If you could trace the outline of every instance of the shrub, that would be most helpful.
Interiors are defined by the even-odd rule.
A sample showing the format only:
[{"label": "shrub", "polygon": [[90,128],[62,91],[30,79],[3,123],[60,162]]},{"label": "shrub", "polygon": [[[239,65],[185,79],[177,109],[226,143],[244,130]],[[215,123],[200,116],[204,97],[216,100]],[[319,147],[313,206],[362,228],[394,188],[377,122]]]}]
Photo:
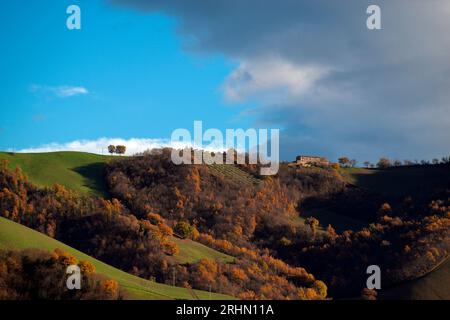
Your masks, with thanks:
[{"label": "shrub", "polygon": [[194,227],[192,226],[187,222],[178,222],[175,227],[174,230],[175,234],[184,239],[189,238],[191,237],[194,231]]}]

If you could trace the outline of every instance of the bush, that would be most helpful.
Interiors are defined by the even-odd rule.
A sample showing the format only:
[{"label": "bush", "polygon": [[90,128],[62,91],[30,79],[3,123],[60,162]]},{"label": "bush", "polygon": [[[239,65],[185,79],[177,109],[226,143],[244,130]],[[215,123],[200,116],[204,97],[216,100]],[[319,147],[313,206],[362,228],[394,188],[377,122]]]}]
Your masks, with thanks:
[{"label": "bush", "polygon": [[114,300],[123,298],[123,293],[115,280],[107,279],[95,273],[95,267],[89,262],[81,260],[78,264],[80,268],[82,277],[81,282],[82,286],[80,290],[68,290],[66,286],[67,277],[66,270],[68,264],[77,264],[76,258],[70,254],[58,249],[52,252],[34,249],[22,250],[24,251],[10,250],[0,250],[0,300],[33,300],[37,299],[52,300]]},{"label": "bush", "polygon": [[174,230],[175,234],[184,239],[189,238],[191,237],[193,233],[195,228],[188,223],[186,222],[178,222],[173,230]]}]

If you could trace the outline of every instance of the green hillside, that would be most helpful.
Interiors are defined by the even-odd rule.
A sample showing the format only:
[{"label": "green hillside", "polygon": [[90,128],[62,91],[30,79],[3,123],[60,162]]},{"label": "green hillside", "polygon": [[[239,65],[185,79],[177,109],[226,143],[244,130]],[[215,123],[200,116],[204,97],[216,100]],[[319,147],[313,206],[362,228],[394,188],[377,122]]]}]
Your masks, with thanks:
[{"label": "green hillside", "polygon": [[107,195],[106,188],[103,177],[103,165],[112,156],[103,156],[94,154],[79,152],[25,153],[10,153],[0,152],[0,160],[4,159],[8,161],[11,169],[15,169],[17,166],[20,167],[32,183],[40,187],[51,186],[57,183],[75,191],[90,195],[103,196]]},{"label": "green hillside", "polygon": [[450,278],[450,260],[447,260],[435,270],[423,277],[400,284],[396,286],[380,292],[379,299],[394,299],[417,300],[450,300],[449,280]]},{"label": "green hillside", "polygon": [[[96,268],[96,272],[103,275],[108,278],[116,280],[122,287],[128,291],[131,299],[194,299],[198,298],[206,300],[210,298],[210,293],[198,290],[190,290],[186,289],[153,282],[134,276],[104,263],[64,244],[38,232],[4,218],[0,217],[0,248],[20,249],[35,248],[52,251],[56,248],[59,248],[74,255],[79,260],[86,260],[91,262]],[[233,299],[230,296],[211,293],[211,299]]]},{"label": "green hillside", "polygon": [[[56,183],[60,184],[72,190],[91,195],[100,196],[107,196],[107,189],[104,182],[103,175],[103,167],[106,161],[113,158],[112,156],[105,156],[81,152],[61,152],[39,153],[16,153],[0,152],[0,160],[7,160],[11,169],[20,167],[32,183],[41,187],[48,186],[52,186]],[[248,185],[259,184],[260,180],[233,165],[210,165],[214,172],[223,175],[240,184]]]},{"label": "green hillside", "polygon": [[[103,156],[94,154],[79,152],[26,153],[10,153],[0,152],[0,159],[6,159],[9,163],[11,170],[20,167],[32,183],[38,186],[51,186],[57,183],[75,191],[90,195],[105,196],[107,192],[103,176],[103,164],[113,156]],[[199,243],[189,240],[182,240],[174,238],[174,240],[180,248],[180,252],[175,257],[175,261],[182,264],[196,262],[202,258],[217,259],[227,262],[233,261],[233,257],[227,255],[205,246]],[[236,168],[237,172],[246,173]]]},{"label": "green hillside", "polygon": [[427,194],[434,189],[448,185],[448,181],[450,181],[450,167],[438,166],[412,166],[410,167],[394,167],[382,170],[378,169],[350,168],[341,168],[339,171],[346,181],[350,183],[366,189],[378,192],[382,194],[395,196],[416,195]]},{"label": "green hillside", "polygon": [[230,262],[230,263],[234,261],[234,257],[228,255],[215,250],[204,245],[200,243],[187,239],[181,239],[174,237],[173,240],[179,246],[180,252],[174,256],[176,262],[180,264],[193,263],[198,261],[203,258],[206,258],[212,260],[219,260],[223,262]]},{"label": "green hillside", "polygon": [[226,177],[239,184],[244,185],[255,185],[261,182],[260,180],[248,173],[240,169],[234,165],[226,164],[214,164],[209,166],[213,171]]}]

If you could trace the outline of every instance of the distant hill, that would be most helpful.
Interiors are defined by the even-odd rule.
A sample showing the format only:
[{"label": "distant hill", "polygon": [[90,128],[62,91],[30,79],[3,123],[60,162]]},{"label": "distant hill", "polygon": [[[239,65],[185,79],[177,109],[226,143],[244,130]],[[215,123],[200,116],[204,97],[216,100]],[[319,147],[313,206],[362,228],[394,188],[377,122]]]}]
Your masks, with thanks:
[{"label": "distant hill", "polygon": [[103,177],[103,167],[105,162],[113,157],[80,152],[62,152],[40,153],[12,153],[0,152],[0,160],[7,160],[11,169],[15,169],[18,165],[27,176],[32,183],[40,187],[51,186],[57,183],[75,191],[85,194],[99,196],[106,196],[107,192]]},{"label": "distant hill", "polygon": [[345,168],[338,169],[346,181],[356,186],[388,196],[405,196],[409,195],[414,196],[421,195],[425,195],[437,188],[447,186],[450,179],[450,166],[406,166],[404,167],[393,167],[386,169]]},{"label": "distant hill", "polygon": [[[85,260],[90,262],[96,267],[96,272],[103,275],[108,278],[116,280],[122,287],[128,291],[131,299],[196,299],[198,298],[206,300],[210,298],[210,293],[198,290],[190,290],[149,281],[129,274],[102,262],[60,242],[36,231],[1,217],[0,218],[0,248],[8,249],[20,249],[35,248],[52,251],[57,248],[59,248],[73,255],[79,260]],[[234,298],[226,295],[211,293],[211,299],[232,299]]]},{"label": "distant hill", "polygon": [[[33,184],[43,187],[46,186],[50,187],[56,183],[63,185],[68,188],[85,194],[97,196],[108,196],[107,188],[104,181],[103,174],[104,164],[109,160],[116,157],[106,155],[102,155],[80,152],[73,152],[66,151],[62,152],[36,153],[18,153],[0,152],[0,160],[7,160],[11,169],[15,169],[17,166],[21,168]],[[211,165],[210,167],[215,172],[222,175],[239,184],[247,185],[258,184],[260,180],[235,166],[231,165]]]}]

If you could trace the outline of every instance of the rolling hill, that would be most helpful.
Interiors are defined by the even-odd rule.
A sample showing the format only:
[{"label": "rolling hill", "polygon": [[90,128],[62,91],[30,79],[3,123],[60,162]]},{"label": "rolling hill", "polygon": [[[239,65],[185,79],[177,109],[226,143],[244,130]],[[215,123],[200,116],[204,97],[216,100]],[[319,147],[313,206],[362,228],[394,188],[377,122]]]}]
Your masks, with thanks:
[{"label": "rolling hill", "polygon": [[7,249],[21,249],[34,248],[52,251],[57,248],[59,248],[73,255],[79,260],[86,260],[92,263],[96,267],[96,272],[103,275],[108,278],[116,280],[129,294],[129,299],[211,299],[233,299],[233,297],[225,295],[206,292],[198,290],[189,290],[185,288],[175,287],[146,280],[129,274],[100,261],[45,235],[26,227],[1,217],[0,218],[0,248]]},{"label": "rolling hill", "polygon": [[80,152],[62,152],[40,153],[12,153],[0,152],[0,160],[7,160],[11,169],[20,167],[32,183],[40,187],[51,186],[57,183],[75,191],[85,194],[97,196],[107,196],[107,192],[103,177],[103,166],[106,161],[113,157]]},{"label": "rolling hill", "polygon": [[[39,186],[50,186],[57,183],[84,194],[100,196],[107,196],[107,189],[103,180],[103,165],[113,157],[76,152],[61,152],[38,154],[16,154],[0,152],[0,159],[8,160],[11,168],[20,167],[33,183]],[[202,291],[195,291],[165,285],[148,281],[131,275],[99,261],[44,235],[0,217],[0,247],[16,248],[20,249],[33,247],[50,250],[58,247],[75,255],[78,259],[89,260],[95,265],[98,273],[117,280],[130,294],[132,299],[209,299],[209,293]],[[346,181],[353,185],[391,197],[399,197],[407,195],[427,195],[433,187],[445,186],[450,180],[450,170],[445,167],[418,166],[416,167],[397,167],[384,170],[356,168],[342,168],[338,170]],[[414,299],[448,299],[448,282],[450,266],[448,262],[435,271],[421,278],[407,282],[380,292],[380,299],[391,298]],[[202,258],[217,259],[227,262],[233,262],[234,258],[191,240],[174,239],[181,251],[173,257],[175,263],[183,264],[195,262]],[[324,207],[302,212],[302,216],[295,219],[295,224],[304,226],[304,218],[311,215],[317,217],[325,228],[328,223],[333,224],[339,232],[348,228],[358,229],[366,224],[357,220],[336,213]],[[225,176],[239,185],[246,186],[256,185],[261,181],[235,166],[221,165],[212,165],[211,168],[214,174]],[[212,294],[211,299],[225,299],[233,297]],[[324,231],[320,227],[319,234]]]},{"label": "rolling hill", "polygon": [[352,168],[342,168],[338,170],[347,182],[362,188],[377,192],[383,195],[394,196],[404,196],[409,195],[413,196],[427,194],[431,190],[440,187],[446,186],[450,180],[450,167],[446,166],[411,166],[407,167],[394,167],[382,170],[378,169]]},{"label": "rolling hill", "polygon": [[177,245],[180,251],[174,257],[175,262],[180,263],[178,264],[194,263],[198,261],[203,258],[206,258],[212,260],[219,260],[223,262],[227,262],[231,263],[234,261],[234,257],[228,255],[215,250],[195,241],[188,239],[180,239],[176,237],[172,237],[173,240]]},{"label": "rolling hill", "polygon": [[[0,160],[8,160],[10,169],[21,168],[31,182],[36,185],[42,187],[49,187],[57,183],[62,185],[72,190],[85,194],[97,196],[108,196],[107,189],[103,177],[103,167],[106,162],[114,157],[81,152],[75,152],[66,151],[62,152],[36,153],[20,153],[0,152]],[[240,169],[235,166],[229,165],[209,165],[215,173],[223,175],[240,184],[247,185],[258,184],[260,180]]]},{"label": "rolling hill", "polygon": [[[75,191],[88,195],[101,196],[105,196],[108,194],[103,175],[103,166],[105,162],[113,158],[113,156],[103,156],[94,154],[79,152],[26,153],[10,153],[0,152],[0,160],[8,160],[10,169],[14,169],[19,166],[32,183],[40,187],[51,186],[57,183]],[[174,261],[181,264],[190,263],[194,263],[203,258],[215,260],[217,259],[226,262],[232,262],[234,258],[191,240],[184,240],[173,237],[173,239],[178,245],[180,252],[174,256]],[[243,170],[241,174],[246,174]],[[236,168],[240,172],[242,171]]]},{"label": "rolling hill", "polygon": [[379,299],[391,299],[414,300],[450,300],[449,280],[450,278],[450,260],[448,260],[431,272],[424,276],[413,280],[402,283],[390,288],[381,291],[379,295]]}]

